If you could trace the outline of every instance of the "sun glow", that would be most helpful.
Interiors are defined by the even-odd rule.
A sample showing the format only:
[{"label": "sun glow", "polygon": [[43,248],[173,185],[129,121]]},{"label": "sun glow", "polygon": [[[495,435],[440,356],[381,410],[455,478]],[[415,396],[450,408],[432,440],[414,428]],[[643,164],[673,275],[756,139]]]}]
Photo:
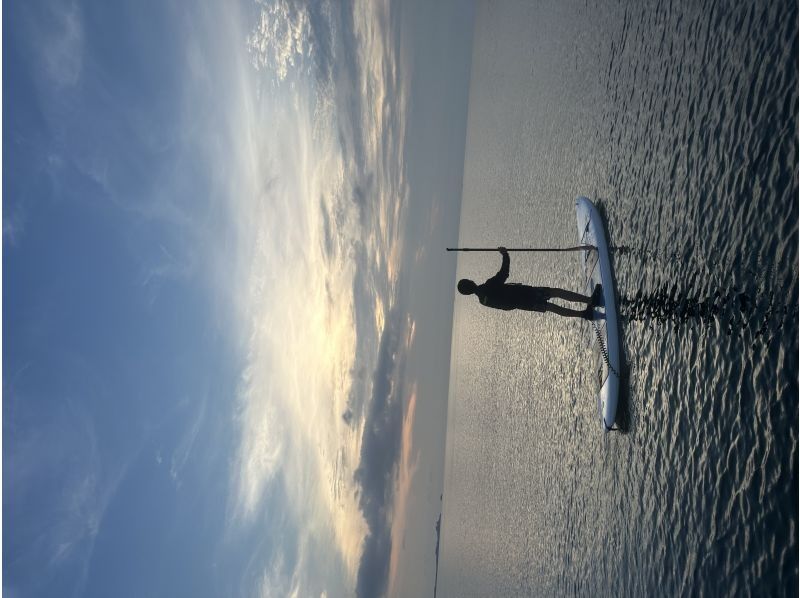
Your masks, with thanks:
[{"label": "sun glow", "polygon": [[[268,127],[275,137],[294,140],[278,153],[266,146],[260,149],[261,167],[250,175],[252,180],[264,179],[266,169],[269,181],[251,202],[244,199],[236,211],[241,215],[240,236],[243,245],[252,244],[243,254],[250,254],[250,266],[242,280],[243,324],[248,333],[248,370],[242,385],[242,440],[237,481],[238,514],[245,519],[255,516],[266,486],[281,467],[290,504],[298,509],[297,517],[329,526],[349,571],[355,570],[365,529],[354,494],[338,490],[351,480],[358,457],[358,438],[340,416],[347,409],[356,345],[353,290],[354,267],[344,248],[356,240],[356,212],[342,201],[344,163],[331,135],[319,121],[321,112],[299,95],[292,97],[293,113],[285,112]],[[326,213],[338,212],[339,224],[326,238]],[[311,505],[313,513],[302,512]]]}]

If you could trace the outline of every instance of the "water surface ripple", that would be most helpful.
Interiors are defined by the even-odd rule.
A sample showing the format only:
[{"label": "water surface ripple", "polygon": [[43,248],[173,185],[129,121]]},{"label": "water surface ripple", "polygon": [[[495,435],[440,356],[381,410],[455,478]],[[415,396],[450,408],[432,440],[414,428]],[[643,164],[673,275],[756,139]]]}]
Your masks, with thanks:
[{"label": "water surface ripple", "polygon": [[[581,193],[600,201],[606,214],[619,294],[628,371],[624,434],[603,435],[594,404],[595,373],[589,332],[581,322],[549,315],[493,312],[457,295],[455,307],[438,596],[549,595],[797,595],[798,275],[797,4],[751,1],[732,2],[528,3],[506,1],[478,3],[474,42],[460,241],[464,245],[567,245],[575,243],[574,198]],[[578,289],[578,264],[574,255],[526,256],[512,255],[511,281]],[[460,254],[458,277],[489,278],[500,265],[498,254]]]}]

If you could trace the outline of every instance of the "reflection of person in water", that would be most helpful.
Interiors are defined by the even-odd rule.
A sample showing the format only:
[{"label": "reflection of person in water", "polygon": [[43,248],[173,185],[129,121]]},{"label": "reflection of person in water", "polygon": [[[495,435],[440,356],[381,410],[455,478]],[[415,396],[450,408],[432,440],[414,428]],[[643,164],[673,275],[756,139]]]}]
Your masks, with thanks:
[{"label": "reflection of person in water", "polygon": [[[546,287],[534,287],[517,283],[506,284],[510,269],[510,258],[508,252],[504,247],[497,248],[502,255],[502,266],[497,274],[480,285],[469,279],[461,279],[456,286],[462,295],[477,295],[481,304],[493,308],[505,310],[521,309],[529,311],[550,312],[567,317],[578,317],[591,320],[594,305],[599,297],[601,286],[597,285],[591,297],[563,289]],[[576,310],[548,302],[552,297],[572,302],[586,303],[586,309]]]}]

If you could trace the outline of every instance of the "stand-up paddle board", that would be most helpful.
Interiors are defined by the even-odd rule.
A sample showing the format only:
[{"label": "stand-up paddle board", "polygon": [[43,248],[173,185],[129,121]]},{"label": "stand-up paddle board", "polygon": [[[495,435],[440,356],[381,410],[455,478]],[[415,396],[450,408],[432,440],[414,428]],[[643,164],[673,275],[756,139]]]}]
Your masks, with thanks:
[{"label": "stand-up paddle board", "polygon": [[605,431],[612,430],[616,419],[622,367],[620,341],[614,288],[609,251],[602,219],[600,214],[592,202],[586,197],[578,197],[576,201],[577,224],[579,244],[596,247],[579,252],[585,283],[585,294],[592,295],[597,285],[601,285],[602,293],[595,305],[593,320],[589,322],[601,357],[599,369],[599,383],[600,387],[597,398],[599,414]]}]

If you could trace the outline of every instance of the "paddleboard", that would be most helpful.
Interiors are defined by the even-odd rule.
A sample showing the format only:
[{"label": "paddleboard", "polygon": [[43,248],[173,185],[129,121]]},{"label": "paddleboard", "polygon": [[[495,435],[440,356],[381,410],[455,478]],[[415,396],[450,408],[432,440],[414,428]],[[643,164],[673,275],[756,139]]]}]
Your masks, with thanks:
[{"label": "paddleboard", "polygon": [[594,292],[596,285],[601,285],[602,293],[594,309],[594,317],[589,323],[599,355],[598,364],[598,384],[597,405],[604,431],[612,430],[616,419],[621,381],[622,360],[615,293],[609,251],[602,218],[595,205],[587,197],[578,197],[576,201],[577,224],[579,243],[597,248],[579,252],[583,276],[585,294],[590,295]]}]

